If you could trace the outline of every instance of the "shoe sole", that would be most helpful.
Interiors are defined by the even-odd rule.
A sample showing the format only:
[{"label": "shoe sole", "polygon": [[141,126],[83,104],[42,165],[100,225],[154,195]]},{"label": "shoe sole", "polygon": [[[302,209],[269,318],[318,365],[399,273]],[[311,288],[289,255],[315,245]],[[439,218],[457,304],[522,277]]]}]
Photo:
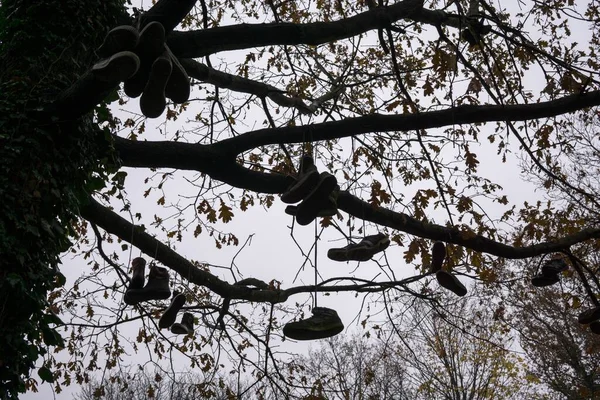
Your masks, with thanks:
[{"label": "shoe sole", "polygon": [[185,304],[186,300],[185,295],[179,293],[173,300],[171,304],[165,311],[161,317],[158,324],[161,329],[167,328],[173,325],[176,321],[177,315],[181,309]]},{"label": "shoe sole", "polygon": [[163,57],[159,57],[154,62],[151,69],[150,76],[146,85],[140,101],[140,107],[143,114],[149,118],[157,118],[162,114],[166,106],[165,89],[168,80],[172,70],[172,65],[170,59]]},{"label": "shoe sole", "polygon": [[445,246],[443,242],[435,242],[432,248],[431,272],[436,272],[441,270],[444,261],[446,256],[446,250]]},{"label": "shoe sole", "polygon": [[184,325],[180,323],[174,323],[171,327],[171,332],[175,334],[185,334],[185,335],[193,333],[193,331],[191,331]]},{"label": "shoe sole", "polygon": [[285,192],[281,196],[282,202],[289,204],[297,203],[307,196],[313,188],[318,185],[319,177],[319,172],[315,169],[305,174],[293,185]]},{"label": "shoe sole", "polygon": [[161,300],[168,299],[171,295],[171,290],[148,290],[143,288],[141,289],[131,289],[127,290],[125,296],[125,300],[126,304],[133,305],[138,304],[136,303],[152,300]]},{"label": "shoe sole", "polygon": [[154,21],[145,26],[143,30],[140,33],[138,44],[136,51],[140,57],[145,61],[149,61],[151,62],[164,51],[165,37],[165,31],[163,26],[159,22]]},{"label": "shoe sole", "polygon": [[179,62],[177,58],[173,55],[169,48],[165,44],[165,48],[173,65],[172,72],[165,89],[165,95],[175,103],[180,104],[185,102],[189,99],[190,93],[190,83],[189,78],[183,66]]},{"label": "shoe sole", "polygon": [[539,288],[553,285],[559,282],[559,278],[557,274],[554,274],[549,276],[547,275],[539,275],[532,278],[531,281],[532,285]]},{"label": "shoe sole", "polygon": [[110,58],[102,60],[92,66],[92,72],[96,78],[104,82],[113,82],[115,83],[124,81],[136,74],[140,66],[140,61],[138,56],[134,53],[130,51],[123,51],[113,55]]},{"label": "shoe sole", "polygon": [[595,321],[600,320],[600,307],[596,307],[594,308],[586,311],[582,313],[578,316],[578,322],[581,324],[589,324]]},{"label": "shoe sole", "polygon": [[467,294],[467,290],[461,282],[454,275],[449,273],[445,271],[438,271],[436,274],[436,278],[439,284],[446,289],[452,292],[461,297],[465,296]]},{"label": "shoe sole", "polygon": [[139,32],[133,26],[123,25],[115,28],[108,32],[102,44],[95,53],[102,57],[109,57],[114,54],[123,51],[130,50],[134,50],[138,43],[139,39]]},{"label": "shoe sole", "polygon": [[319,211],[321,211],[324,202],[335,188],[337,185],[337,181],[334,175],[326,173],[327,175],[319,181],[317,185],[301,203],[298,208],[296,219],[299,225],[305,226],[312,222],[318,215]]}]

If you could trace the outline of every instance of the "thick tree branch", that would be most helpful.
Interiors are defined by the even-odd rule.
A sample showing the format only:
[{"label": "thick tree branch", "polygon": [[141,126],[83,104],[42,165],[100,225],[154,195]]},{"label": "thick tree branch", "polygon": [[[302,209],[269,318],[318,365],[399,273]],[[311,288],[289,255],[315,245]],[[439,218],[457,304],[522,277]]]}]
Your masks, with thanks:
[{"label": "thick tree branch", "polygon": [[[574,244],[593,238],[600,238],[600,229],[586,229],[558,240],[520,248],[504,244],[474,233],[461,231],[456,228],[450,228],[418,220],[405,214],[374,206],[342,190],[338,198],[338,209],[355,217],[420,237],[459,245],[474,250],[500,257],[514,259],[526,258],[567,249]],[[199,159],[201,153],[211,146],[206,146],[172,142],[135,142],[124,139],[118,139],[115,144],[116,150],[125,152],[121,156],[124,166],[135,167],[164,167],[184,169],[190,169],[203,164],[186,161]],[[234,187],[257,191],[257,187],[268,193],[282,193],[289,184],[285,176],[251,171],[238,164],[232,165],[228,159],[216,157],[214,161],[209,163],[210,167],[202,171],[219,180]],[[195,154],[195,148],[202,149]],[[104,229],[108,229],[94,220]],[[210,173],[216,173],[217,178]]]},{"label": "thick tree branch", "polygon": [[272,289],[264,290],[229,284],[208,272],[197,267],[164,244],[144,231],[143,227],[134,225],[90,197],[88,204],[81,209],[81,216],[87,220],[97,225],[106,231],[117,236],[123,240],[138,248],[147,255],[155,259],[168,267],[190,282],[204,286],[221,296],[232,299],[239,299],[257,302],[266,302],[277,303],[286,301],[288,296],[281,290]]},{"label": "thick tree branch", "polygon": [[244,24],[187,32],[173,32],[168,39],[168,45],[176,56],[184,58],[196,58],[223,51],[244,49],[272,45],[290,45],[303,44],[316,45],[351,37],[379,28],[383,28],[398,20],[412,17],[422,9],[423,0],[405,0],[387,7],[378,7],[352,17],[332,22],[319,22],[303,24],[284,23],[262,24]]},{"label": "thick tree branch", "polygon": [[571,95],[555,100],[530,104],[504,105],[485,105],[481,106],[465,105],[444,110],[427,112],[417,114],[385,115],[374,114],[337,121],[318,124],[285,127],[257,130],[222,141],[216,144],[224,153],[236,154],[265,145],[298,143],[337,139],[366,133],[392,131],[405,131],[434,128],[464,124],[481,123],[499,121],[520,121],[551,117],[579,110],[588,107],[600,105],[600,90],[587,93]]},{"label": "thick tree branch", "polygon": [[195,79],[212,84],[220,88],[228,89],[233,91],[251,94],[261,98],[268,98],[277,104],[283,107],[291,107],[296,108],[301,114],[312,114],[316,109],[316,107],[312,108],[308,105],[304,103],[302,99],[295,97],[291,97],[284,95],[285,91],[264,83],[222,72],[209,67],[201,63],[191,59],[180,59],[180,62],[187,72],[189,76]]},{"label": "thick tree branch", "polygon": [[585,229],[579,232],[556,240],[525,247],[516,247],[504,244],[470,232],[462,232],[456,228],[449,228],[439,225],[417,220],[403,213],[397,213],[381,207],[376,207],[346,192],[340,192],[338,199],[338,207],[349,214],[362,219],[416,236],[433,240],[456,244],[473,250],[503,258],[516,259],[527,258],[564,250],[575,244],[591,239],[600,238],[600,228],[590,229]]},{"label": "thick tree branch", "polygon": [[141,16],[140,29],[149,23],[156,21],[162,24],[167,34],[169,34],[182,20],[191,10],[196,2],[196,0],[158,0],[154,6],[153,6]]},{"label": "thick tree branch", "polygon": [[207,174],[213,179],[221,181],[233,186],[263,193],[281,193],[290,185],[290,178],[280,174],[267,174],[245,168],[237,163],[234,157],[218,151],[214,146],[165,141],[167,142],[151,142],[133,141],[114,136],[114,145],[123,166],[130,167],[165,168],[171,168],[183,170],[192,170]]}]

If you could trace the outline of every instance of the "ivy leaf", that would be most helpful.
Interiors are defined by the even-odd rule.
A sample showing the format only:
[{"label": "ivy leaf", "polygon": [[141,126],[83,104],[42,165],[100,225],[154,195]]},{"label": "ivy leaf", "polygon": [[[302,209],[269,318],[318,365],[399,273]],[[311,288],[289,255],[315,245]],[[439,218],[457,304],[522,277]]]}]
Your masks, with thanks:
[{"label": "ivy leaf", "polygon": [[54,377],[51,370],[49,369],[45,366],[43,366],[38,370],[38,374],[41,379],[46,382],[50,382],[50,383],[54,382]]}]

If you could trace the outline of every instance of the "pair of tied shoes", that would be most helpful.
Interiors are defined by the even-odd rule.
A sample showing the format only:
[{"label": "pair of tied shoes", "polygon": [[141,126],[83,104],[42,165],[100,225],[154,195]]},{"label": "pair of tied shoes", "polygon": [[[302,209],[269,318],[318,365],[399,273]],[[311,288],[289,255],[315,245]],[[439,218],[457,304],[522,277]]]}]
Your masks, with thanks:
[{"label": "pair of tied shoes", "polygon": [[565,261],[561,258],[555,258],[547,261],[542,267],[541,274],[534,276],[531,280],[532,285],[536,287],[544,287],[552,285],[558,283],[560,280],[560,274],[564,271],[568,270],[568,266]]},{"label": "pair of tied shoes", "polygon": [[125,303],[129,305],[134,305],[144,301],[169,299],[171,293],[169,283],[169,278],[168,269],[154,265],[150,267],[147,284],[144,286],[144,279],[146,262],[143,258],[139,257],[132,260],[132,277],[124,298]]},{"label": "pair of tied shoes", "polygon": [[291,204],[301,202],[296,206],[288,206],[285,211],[290,215],[294,215],[299,225],[307,225],[312,222],[315,218],[332,216],[337,213],[337,193],[339,190],[335,176],[327,172],[319,173],[311,156],[306,155],[301,158],[299,173],[294,183],[281,195],[281,199],[284,203]]},{"label": "pair of tied shoes", "polygon": [[185,335],[194,333],[194,318],[192,314],[188,312],[184,312],[180,323],[175,322],[177,315],[186,303],[186,298],[184,294],[174,291],[171,303],[159,320],[159,328],[162,329],[170,328],[171,332],[175,334],[180,334]]},{"label": "pair of tied shoes", "polygon": [[439,285],[448,290],[461,297],[467,295],[467,289],[454,274],[451,273],[442,269],[446,256],[446,248],[443,242],[438,241],[433,244],[432,251],[432,259],[430,268],[430,272],[435,274]]},{"label": "pair of tied shoes", "polygon": [[[155,118],[161,115],[166,106],[166,97],[171,99],[175,103],[183,103],[189,99],[190,91],[189,76],[166,44],[164,27],[159,22],[150,22],[140,33],[133,26],[120,26],[110,31],[98,51],[99,55],[107,57],[95,65],[92,69],[99,79],[114,79],[118,77],[118,81],[125,81],[124,90],[129,97],[135,98],[141,95],[140,106],[143,114],[150,118]],[[130,65],[138,65],[134,70]]]}]

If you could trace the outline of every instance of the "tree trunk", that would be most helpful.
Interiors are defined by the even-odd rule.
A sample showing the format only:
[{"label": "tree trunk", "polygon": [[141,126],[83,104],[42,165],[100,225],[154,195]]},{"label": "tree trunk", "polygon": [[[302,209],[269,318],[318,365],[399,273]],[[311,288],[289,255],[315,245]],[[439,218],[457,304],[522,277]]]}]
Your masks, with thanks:
[{"label": "tree trunk", "polygon": [[[74,233],[73,220],[97,176],[103,178],[108,155],[105,137],[98,137],[98,128],[94,129],[91,115],[75,119],[60,119],[44,110],[59,94],[67,88],[96,61],[94,50],[101,42],[107,31],[126,15],[121,0],[65,0],[27,1],[9,0],[0,3],[0,158],[0,335],[0,398],[14,398],[27,387],[31,370],[39,356],[44,354],[47,346],[62,345],[62,340],[52,327],[60,322],[47,308],[48,292],[62,285],[64,278],[58,270],[59,255],[69,247],[69,235]],[[43,380],[53,380],[51,371],[43,367],[38,373]]]}]

